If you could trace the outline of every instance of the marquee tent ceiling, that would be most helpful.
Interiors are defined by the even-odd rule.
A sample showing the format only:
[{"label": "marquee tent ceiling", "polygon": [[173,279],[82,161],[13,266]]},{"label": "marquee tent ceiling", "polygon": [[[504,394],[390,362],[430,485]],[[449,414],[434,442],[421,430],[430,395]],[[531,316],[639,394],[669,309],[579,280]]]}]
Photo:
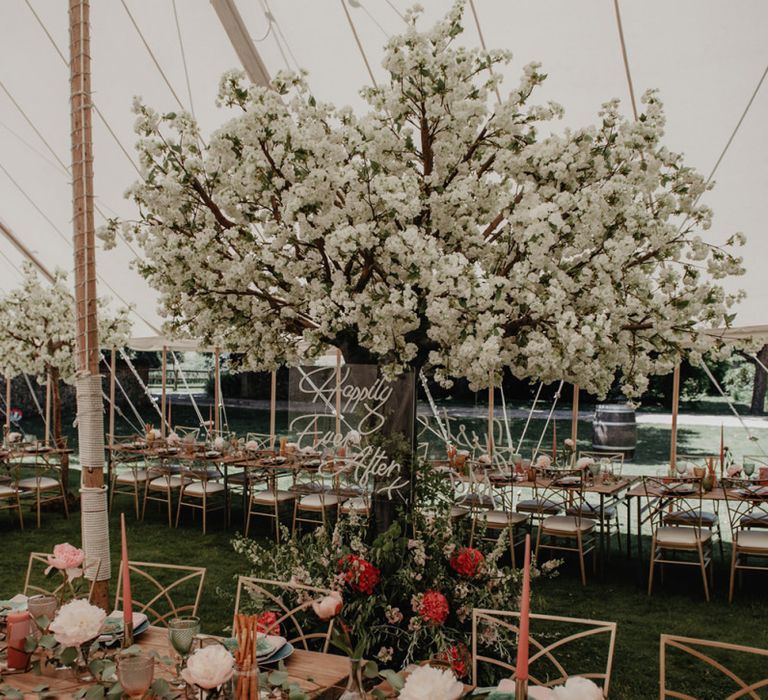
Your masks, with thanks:
[{"label": "marquee tent ceiling", "polygon": [[[135,94],[162,111],[193,107],[205,133],[219,126],[229,115],[213,105],[219,75],[240,62],[209,0],[92,0],[92,43],[94,100],[106,122],[95,116],[95,188],[102,215],[132,218],[135,210],[121,195],[137,174],[124,150],[133,155],[131,100]],[[686,153],[688,161],[707,176],[716,164],[767,67],[765,31],[768,26],[768,3],[759,0],[725,3],[714,0],[649,0],[641,3],[620,1],[630,72],[638,95],[651,86],[659,88],[668,114],[668,146]],[[69,179],[69,111],[66,4],[34,0],[4,0],[0,14],[0,217],[47,267],[71,269],[71,197]],[[540,60],[549,76],[538,100],[554,99],[566,107],[566,117],[555,129],[592,122],[602,102],[617,95],[631,114],[613,0],[474,0],[487,46],[512,49],[515,59],[507,71],[508,85],[515,84],[524,63]],[[225,0],[238,8],[268,71],[300,66],[309,70],[309,82],[317,97],[363,109],[358,89],[371,81],[345,11],[345,5],[375,77],[381,78],[380,57],[387,35],[397,32],[409,0],[259,0]],[[736,230],[747,233],[746,275],[731,286],[748,292],[738,311],[737,326],[765,323],[768,293],[762,268],[767,257],[765,194],[768,188],[768,85],[761,86],[718,168],[716,189],[704,196],[717,215],[708,239],[720,243]],[[159,323],[154,293],[129,265],[135,253],[122,243],[115,252],[98,251],[100,293],[136,304],[136,333],[154,334]],[[6,239],[0,240],[0,289],[17,285],[22,255]],[[428,23],[448,9],[452,0],[421,0]],[[478,32],[468,8],[463,42],[478,44]]]}]

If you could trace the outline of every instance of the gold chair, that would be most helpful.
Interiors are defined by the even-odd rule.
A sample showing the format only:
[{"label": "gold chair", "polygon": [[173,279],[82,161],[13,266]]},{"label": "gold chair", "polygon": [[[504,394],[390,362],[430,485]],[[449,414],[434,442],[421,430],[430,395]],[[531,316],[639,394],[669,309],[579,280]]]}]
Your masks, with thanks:
[{"label": "gold chair", "polygon": [[[578,557],[582,585],[586,586],[585,557],[592,552],[593,558],[593,571],[596,566],[596,551],[595,520],[585,516],[584,477],[582,470],[559,470],[556,474],[541,480],[537,477],[534,488],[539,509],[538,514],[539,524],[537,530],[535,553],[538,561],[541,550],[547,550],[576,553]],[[558,513],[569,510],[573,514],[559,515],[548,515],[552,508],[553,503],[556,507]]]},{"label": "gold chair", "polygon": [[37,528],[41,527],[41,510],[43,505],[61,501],[64,509],[65,517],[69,518],[68,504],[60,466],[47,462],[44,458],[39,462],[36,457],[35,464],[24,463],[19,465],[23,469],[31,468],[34,475],[18,479],[17,485],[21,496],[32,495],[35,503]]},{"label": "gold chair", "polygon": [[[737,572],[746,571],[768,571],[768,487],[756,485],[746,480],[730,480],[724,490],[730,528],[732,535],[732,553],[730,569],[729,602],[733,600]],[[762,565],[755,564],[755,559],[762,561]]]},{"label": "gold chair", "polygon": [[17,511],[20,529],[24,530],[24,522],[20,499],[21,490],[18,485],[19,477],[19,468],[15,466],[9,468],[9,473],[8,478],[3,480],[0,484],[0,510]]},{"label": "gold chair", "polygon": [[[648,595],[652,595],[655,567],[659,563],[663,577],[664,565],[696,566],[700,569],[706,601],[710,600],[710,584],[707,574],[712,575],[712,531],[702,522],[702,489],[701,480],[697,478],[676,478],[672,480],[662,478],[644,477],[643,482],[652,530],[651,558],[648,587]],[[694,555],[693,559],[670,557],[677,554]],[[668,509],[677,516],[670,521]]]},{"label": "gold chair", "polygon": [[203,534],[207,533],[207,513],[224,509],[228,526],[229,522],[229,498],[224,484],[219,481],[223,476],[218,468],[201,465],[183,468],[180,474],[181,484],[180,482],[176,519],[176,528],[179,524],[182,508],[188,508],[202,511],[202,520]]},{"label": "gold chair", "polygon": [[[608,697],[612,670],[617,624],[613,622],[536,614],[530,614],[529,641],[529,676],[531,685],[550,687],[564,683],[571,676],[577,675],[594,681],[602,686],[603,696]],[[516,655],[514,649],[519,631],[519,612],[481,609],[472,610],[472,684],[478,684],[478,666],[483,663],[501,670],[510,676],[515,674]],[[499,658],[499,653],[506,650],[506,658]],[[485,650],[494,650],[495,656],[490,656]]]},{"label": "gold chair", "polygon": [[147,467],[148,480],[144,492],[144,498],[141,519],[145,518],[147,503],[151,501],[161,503],[166,507],[168,526],[173,527],[172,513],[173,509],[173,495],[180,490],[182,485],[181,470],[179,466],[170,464],[161,458],[157,464]]},{"label": "gold chair", "polygon": [[107,435],[110,454],[110,486],[109,509],[112,510],[115,495],[124,495],[129,496],[133,499],[137,520],[140,516],[140,507],[148,481],[148,473],[144,465],[144,455],[134,450],[138,440],[136,435],[111,435]]},{"label": "gold chair", "polygon": [[[128,565],[131,578],[131,591],[134,611],[146,614],[151,625],[167,625],[170,619],[181,616],[196,616],[206,575],[207,568],[133,561],[129,561]],[[118,575],[114,609],[122,609],[122,587],[123,563],[121,562]],[[193,601],[179,604],[179,597]]]},{"label": "gold chair", "polygon": [[469,546],[473,547],[476,538],[483,541],[494,542],[505,532],[507,533],[512,568],[516,568],[516,559],[515,548],[524,541],[525,535],[530,529],[530,515],[513,510],[514,496],[514,484],[509,481],[504,481],[497,497],[493,494],[490,508],[475,507],[471,513],[471,523],[469,541]]},{"label": "gold chair", "polygon": [[[313,645],[323,652],[328,651],[333,627],[333,620],[324,623],[319,621],[311,609],[312,603],[315,599],[330,594],[329,590],[299,584],[242,576],[238,576],[234,613],[235,617],[242,612],[249,614],[260,614],[271,611],[275,613],[275,619],[269,623],[264,632],[268,634],[282,634],[292,644],[308,651]],[[250,600],[244,601],[246,595]]]},{"label": "gold chair", "polygon": [[48,553],[32,552],[29,556],[24,585],[23,594],[27,596],[40,595],[54,595],[58,596],[65,590],[73,597],[85,598],[90,601],[101,566],[101,558],[85,556],[82,568],[84,577],[90,582],[87,591],[87,595],[77,593],[71,581],[64,580],[59,576],[53,578],[46,576],[45,572],[48,568]]},{"label": "gold chair", "polygon": [[[726,700],[736,700],[742,698],[757,700],[766,697],[764,689],[768,686],[768,650],[722,642],[664,634],[660,638],[660,699],[675,698],[682,700],[696,700],[703,695],[695,695],[673,690],[670,669],[670,651],[675,650],[678,656],[685,655],[685,667],[681,674],[689,688],[692,680],[700,679],[702,692],[716,693],[707,697],[726,697],[725,693],[732,689]],[[692,664],[694,659],[702,662],[700,668]],[[721,691],[721,682],[728,688]]]},{"label": "gold chair", "polygon": [[338,511],[340,506],[347,498],[338,494],[338,481],[337,468],[330,466],[321,470],[314,469],[310,471],[306,470],[297,474],[296,480],[290,489],[295,495],[292,525],[292,532],[295,532],[298,523],[327,527],[332,514]]}]

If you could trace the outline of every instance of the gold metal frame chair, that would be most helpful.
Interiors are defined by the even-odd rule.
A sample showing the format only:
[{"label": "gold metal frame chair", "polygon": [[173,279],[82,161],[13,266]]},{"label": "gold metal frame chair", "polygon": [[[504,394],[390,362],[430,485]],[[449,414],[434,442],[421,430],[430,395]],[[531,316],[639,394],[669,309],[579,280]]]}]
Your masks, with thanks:
[{"label": "gold metal frame chair", "polygon": [[[310,650],[310,642],[318,641],[322,652],[328,651],[333,627],[333,619],[327,622],[325,631],[317,632],[306,632],[300,614],[307,611],[311,622],[319,621],[311,610],[312,603],[315,599],[329,594],[330,590],[304,585],[244,576],[238,576],[233,621],[240,612],[244,592],[254,600],[256,607],[262,607],[261,611],[274,610],[278,617],[272,627],[264,631],[268,634],[273,633],[280,627],[288,642],[295,645],[299,645],[306,650]],[[295,594],[297,603],[286,603],[280,594]]]},{"label": "gold metal frame chair", "polygon": [[168,526],[173,527],[173,494],[181,489],[182,479],[178,465],[168,464],[166,460],[161,458],[157,464],[147,465],[148,480],[145,488],[141,519],[145,518],[147,503],[151,501],[161,503],[166,506]]},{"label": "gold metal frame chair", "polygon": [[[727,696],[726,700],[736,700],[747,697],[751,700],[759,700],[766,695],[755,692],[768,687],[768,650],[722,642],[665,634],[661,634],[660,639],[659,659],[660,663],[660,700],[671,698],[682,700],[697,700],[697,697],[669,688],[668,671],[669,662],[668,655],[671,648],[683,653],[687,656],[686,661],[690,662],[692,657],[702,662],[703,667],[698,675],[702,680],[702,689],[712,683],[712,669],[719,672],[736,686],[736,690]],[[746,680],[722,661],[715,659],[710,650],[719,650],[757,657],[748,665],[757,672],[757,680]],[[694,677],[688,665],[686,671],[686,680]]]},{"label": "gold metal frame chair", "polygon": [[[49,463],[45,457],[39,458],[35,456],[35,463],[22,463],[18,465],[23,469],[33,469],[34,476],[20,478],[17,483],[21,496],[30,495],[34,496],[37,528],[41,527],[41,509],[44,504],[62,501],[66,519],[70,518],[66,493],[62,478],[62,474],[60,465]],[[43,495],[58,492],[54,495]]]},{"label": "gold metal frame chair", "polygon": [[140,508],[149,478],[143,455],[131,449],[136,445],[137,435],[114,435],[108,434],[107,439],[110,452],[110,470],[109,509],[112,510],[114,498],[117,494],[133,497],[136,518],[140,518]]},{"label": "gold metal frame chair", "polygon": [[0,510],[17,511],[20,528],[22,531],[24,527],[23,513],[21,506],[21,496],[22,492],[18,485],[19,477],[19,466],[12,466],[8,468],[9,474],[0,484]]},{"label": "gold metal frame chair", "polygon": [[[61,576],[50,578],[45,575],[45,571],[48,567],[48,559],[49,553],[37,552],[32,552],[29,556],[24,585],[23,594],[27,596],[38,595],[59,595],[65,588],[74,597],[78,597],[71,581],[63,581]],[[90,581],[86,597],[82,593],[79,597],[91,600],[93,591],[102,563],[100,558],[86,556],[82,567],[84,576]],[[49,584],[59,584],[53,586]]]},{"label": "gold metal frame chair", "polygon": [[[732,552],[730,568],[729,603],[733,600],[737,572],[746,571],[761,571],[768,572],[768,487],[757,485],[746,480],[731,479],[724,488],[725,498],[732,538]],[[750,562],[750,558],[764,561],[762,566]]]},{"label": "gold metal frame chair", "polygon": [[[565,682],[568,677],[576,675],[602,683],[603,697],[608,697],[611,678],[617,626],[615,622],[535,614],[530,614],[529,643],[529,672],[531,685],[551,687]],[[516,637],[519,632],[519,612],[482,609],[472,610],[472,684],[478,683],[478,664],[483,663],[503,669],[513,676],[515,671],[514,661],[509,662],[478,652],[478,639],[483,633],[477,629],[483,626],[496,626]],[[607,636],[607,648],[605,654],[605,665],[594,670],[578,669],[567,669],[571,662],[569,656],[575,646],[593,638],[600,638],[601,646],[603,636]],[[596,654],[576,654],[581,662],[585,656],[593,660]],[[570,631],[575,627],[577,631]]]},{"label": "gold metal frame chair", "polygon": [[[652,539],[648,588],[648,596],[652,594],[656,564],[661,565],[662,577],[665,564],[699,567],[701,573],[706,601],[710,601],[710,582],[706,570],[712,577],[712,530],[702,523],[702,489],[701,480],[697,478],[678,478],[670,479],[651,477],[644,477],[643,482],[652,530]],[[695,560],[669,558],[666,553],[680,553],[697,555]],[[674,520],[669,521],[668,507],[677,515]]]},{"label": "gold metal frame chair", "polygon": [[[593,558],[593,572],[596,568],[596,552],[595,519],[584,516],[585,505],[583,474],[581,470],[561,470],[556,474],[540,483],[538,476],[534,488],[537,503],[539,523],[537,530],[535,550],[537,561],[541,550],[548,550],[577,553],[582,585],[586,585],[585,557],[592,552]],[[556,504],[558,512],[572,510],[572,514],[560,515],[550,515],[551,504]]]},{"label": "gold metal frame chair", "polygon": [[[469,539],[469,546],[473,547],[476,536],[480,541],[495,542],[502,532],[507,532],[511,564],[516,569],[516,557],[515,550],[517,546],[524,542],[525,534],[530,531],[530,514],[513,510],[514,498],[514,484],[511,480],[502,482],[502,488],[494,490],[494,495],[499,499],[499,503],[494,503],[488,509],[473,508],[470,514],[471,520]],[[494,536],[488,535],[490,531]],[[477,533],[480,526],[480,534]]]},{"label": "gold metal frame chair", "polygon": [[[166,625],[170,619],[181,616],[196,616],[207,571],[206,567],[196,567],[136,561],[129,561],[128,565],[131,578],[131,589],[134,611],[146,614],[151,625]],[[121,562],[118,575],[115,599],[115,609],[120,609],[122,602],[122,589],[123,563]],[[178,605],[173,596],[193,594],[194,602]],[[146,590],[149,597],[145,602],[140,602]],[[166,574],[173,579],[165,583]],[[164,612],[161,608],[166,606],[168,610]]]},{"label": "gold metal frame chair", "polygon": [[[224,484],[219,481],[223,476],[217,468],[201,465],[182,468],[180,475],[181,482],[179,492],[175,525],[178,529],[182,508],[189,508],[202,511],[202,522],[203,534],[207,533],[207,517],[209,512],[224,510],[227,527],[229,523],[229,495]],[[222,497],[221,502],[217,503],[218,497]]]}]

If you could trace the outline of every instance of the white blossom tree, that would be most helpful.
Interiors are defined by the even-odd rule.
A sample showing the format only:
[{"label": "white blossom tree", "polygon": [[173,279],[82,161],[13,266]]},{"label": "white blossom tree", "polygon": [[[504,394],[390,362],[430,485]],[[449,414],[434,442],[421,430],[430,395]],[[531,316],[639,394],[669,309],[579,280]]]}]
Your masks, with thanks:
[{"label": "white blossom tree", "polygon": [[459,2],[434,29],[419,31],[417,10],[407,13],[404,32],[388,41],[383,62],[389,81],[362,91],[371,109],[363,115],[314,100],[301,76],[279,75],[272,90],[246,84],[238,71],[226,74],[220,83],[219,102],[241,112],[203,142],[190,114],[161,114],[136,101],[142,179],[129,190],[142,214],[136,223],[112,223],[101,234],[109,244],[119,227],[137,238],[147,256],[138,268],[160,293],[161,307],[171,327],[242,354],[248,368],[265,369],[310,358],[329,344],[340,348],[348,361],[376,362],[393,374],[410,367],[430,367],[441,381],[465,376],[474,387],[485,386],[507,366],[516,377],[569,381],[602,395],[620,372],[627,395],[643,392],[649,374],[667,372],[684,352],[695,358],[709,346],[697,328],[726,324],[731,302],[718,281],[741,270],[729,247],[742,241],[737,233],[724,249],[703,241],[702,232],[710,227],[711,211],[697,202],[706,186],[703,178],[663,145],[664,114],[655,93],[647,93],[637,122],[621,117],[617,100],[603,105],[596,125],[541,138],[540,124],[561,114],[558,105],[532,106],[531,93],[545,78],[536,63],[526,67],[520,82],[499,105],[492,100],[501,65],[511,60],[508,51],[483,51],[457,46],[464,5]]},{"label": "white blossom tree", "polygon": [[[74,299],[67,283],[67,274],[60,270],[55,270],[53,284],[43,283],[31,263],[25,263],[22,284],[0,298],[0,365],[6,378],[26,374],[36,376],[39,383],[51,380],[51,434],[55,446],[63,446],[60,382],[73,383],[75,378],[76,327],[74,309]],[[105,304],[100,299],[99,334],[103,346],[124,345],[130,331],[130,323],[127,309],[120,309],[113,316],[106,312]],[[67,465],[65,461],[63,468],[64,483],[67,484]]]}]

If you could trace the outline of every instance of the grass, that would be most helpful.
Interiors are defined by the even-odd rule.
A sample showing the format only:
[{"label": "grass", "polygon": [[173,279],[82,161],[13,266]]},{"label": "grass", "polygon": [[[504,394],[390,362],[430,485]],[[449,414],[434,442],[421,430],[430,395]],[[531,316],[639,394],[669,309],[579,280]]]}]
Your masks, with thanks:
[{"label": "grass", "polygon": [[[712,603],[706,604],[695,569],[670,568],[663,586],[659,581],[652,597],[646,595],[647,563],[628,559],[614,549],[601,574],[590,576],[587,588],[580,587],[575,562],[568,561],[557,578],[535,582],[537,612],[616,621],[618,628],[611,697],[631,699],[658,697],[659,634],[666,632],[768,648],[768,605],[764,604],[767,576],[757,573],[746,576],[733,605],[727,603],[727,564],[715,559],[715,583]],[[131,559],[208,567],[208,572],[200,610],[204,632],[221,633],[230,624],[236,575],[245,571],[248,565],[230,546],[236,528],[226,531],[215,523],[203,537],[199,523],[186,519],[179,530],[167,528],[162,510],[149,507],[146,522],[136,522],[129,499],[124,499],[110,517],[112,552],[113,584],[119,562],[119,508],[125,508]],[[23,585],[29,551],[49,551],[56,542],[80,543],[79,520],[77,512],[67,522],[59,512],[44,513],[42,529],[34,530],[31,514],[26,517],[28,528],[20,533],[6,513],[0,513],[0,544],[3,554],[0,567],[0,598],[14,595]],[[658,425],[640,425],[637,461],[628,469],[649,473],[664,465],[668,456],[670,428]],[[682,690],[704,700],[724,697],[729,693],[717,677],[683,665]],[[680,452],[716,452],[719,447],[719,428],[685,427],[679,431]],[[738,455],[755,452],[753,445],[733,431],[726,439]],[[243,430],[250,411],[230,411],[230,424]],[[583,440],[589,437],[591,426],[584,421],[579,428]],[[242,517],[237,503],[233,521],[236,526]],[[648,543],[643,549],[647,558]]]}]

